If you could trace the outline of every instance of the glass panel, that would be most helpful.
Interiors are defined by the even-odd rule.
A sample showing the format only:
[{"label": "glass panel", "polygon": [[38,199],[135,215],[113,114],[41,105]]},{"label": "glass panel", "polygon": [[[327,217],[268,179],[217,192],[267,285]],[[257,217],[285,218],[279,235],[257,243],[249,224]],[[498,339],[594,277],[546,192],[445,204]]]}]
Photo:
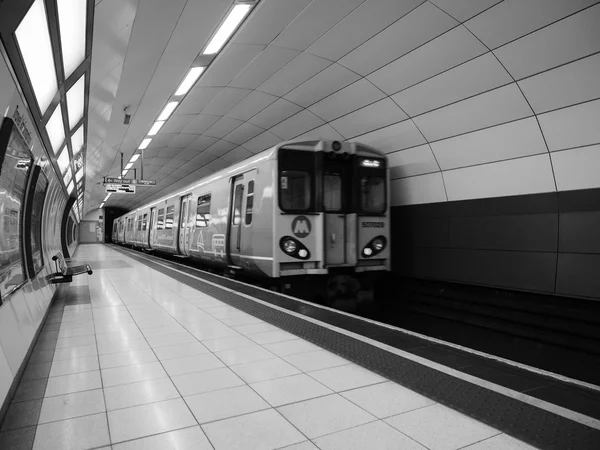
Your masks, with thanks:
[{"label": "glass panel", "polygon": [[252,222],[253,207],[254,187],[254,181],[250,181],[248,184],[248,190],[246,202],[246,214],[245,221],[246,225],[250,225]]},{"label": "glass panel", "polygon": [[140,215],[137,219],[137,231],[141,231],[142,229],[142,218]]},{"label": "glass panel", "polygon": [[167,209],[165,223],[165,229],[172,229],[173,227],[174,213],[174,206],[168,206]]},{"label": "glass panel", "polygon": [[164,221],[164,209],[160,209],[158,210],[157,225],[157,229],[163,229]]},{"label": "glass panel", "polygon": [[382,177],[368,176],[361,177],[361,208],[363,212],[372,213],[381,213],[385,211],[386,204],[385,191],[385,181]]},{"label": "glass panel", "polygon": [[291,171],[281,171],[280,184],[281,206],[284,210],[308,210],[311,201],[310,176],[307,172]]},{"label": "glass panel", "polygon": [[234,201],[234,208],[232,220],[232,225],[239,225],[241,221],[241,212],[243,197],[243,185],[239,184],[235,187]]},{"label": "glass panel", "polygon": [[48,182],[44,174],[40,173],[34,193],[32,210],[31,227],[31,234],[30,234],[34,272],[36,273],[44,266],[41,236],[42,225],[42,213],[44,201],[47,192]]},{"label": "glass panel", "polygon": [[210,213],[211,194],[207,195],[201,196],[198,198],[196,216],[196,227],[207,227],[211,218]]},{"label": "glass panel", "polygon": [[338,211],[342,210],[342,178],[338,175],[324,175],[323,183],[324,201],[324,205],[325,211],[331,212]]},{"label": "glass panel", "polygon": [[147,230],[147,214],[144,214],[143,216],[142,225],[142,229],[143,231]]}]

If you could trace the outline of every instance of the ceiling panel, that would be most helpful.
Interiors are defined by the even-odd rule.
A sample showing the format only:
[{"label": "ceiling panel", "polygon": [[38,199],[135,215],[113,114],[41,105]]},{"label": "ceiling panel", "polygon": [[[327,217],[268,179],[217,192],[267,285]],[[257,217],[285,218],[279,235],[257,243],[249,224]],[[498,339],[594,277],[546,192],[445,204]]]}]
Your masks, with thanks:
[{"label": "ceiling panel", "polygon": [[503,0],[429,0],[434,4],[445,11],[457,20],[462,22],[478,14]]},{"label": "ceiling panel", "polygon": [[275,102],[248,120],[251,123],[264,129],[267,129],[298,112],[303,108],[284,99],[280,99]]},{"label": "ceiling panel", "polygon": [[242,144],[248,140],[253,138],[258,135],[264,131],[263,129],[252,124],[247,122],[245,122],[230,133],[225,136],[224,139],[230,142],[238,144]]},{"label": "ceiling panel", "polygon": [[202,114],[208,114],[222,116],[228,112],[241,101],[250,94],[251,90],[228,87],[226,87],[206,106],[202,112]]},{"label": "ceiling panel", "polygon": [[209,153],[201,153],[203,154],[196,155],[192,161],[193,164],[198,167],[203,167],[207,164],[216,159],[218,157],[214,155]]},{"label": "ceiling panel", "polygon": [[220,93],[223,88],[219,87],[211,87],[195,86],[187,95],[176,110],[174,115],[191,114],[200,114],[206,106]]},{"label": "ceiling panel", "polygon": [[289,118],[270,129],[269,131],[277,136],[281,137],[284,140],[289,140],[295,137],[319,126],[323,125],[324,121],[312,113],[308,110],[304,110]]},{"label": "ceiling panel", "polygon": [[222,117],[203,133],[208,136],[218,138],[222,138],[228,134],[244,122],[238,120],[227,117]]},{"label": "ceiling panel", "polygon": [[388,154],[388,162],[390,169],[390,177],[394,179],[436,172],[439,172],[439,168],[429,145],[426,144],[405,150],[394,152]]},{"label": "ceiling panel", "polygon": [[600,143],[600,128],[598,119],[600,116],[600,99],[596,101],[585,103],[571,107],[562,109],[544,114],[538,116],[542,130],[551,151],[555,151],[570,148],[596,144]]},{"label": "ceiling panel", "polygon": [[193,150],[196,153],[200,152],[205,150],[219,140],[217,138],[201,135],[196,138],[193,142],[188,145],[187,149]]},{"label": "ceiling panel", "polygon": [[[366,78],[388,94],[392,94],[438,74],[486,52],[486,48],[470,33],[463,27],[458,27],[418,48],[370,75]],[[401,78],[397,75],[401,73]]]},{"label": "ceiling panel", "polygon": [[385,65],[431,40],[458,25],[457,21],[431,3],[426,2],[415,9],[363,44],[341,59],[338,63],[364,76],[369,74]]},{"label": "ceiling panel", "polygon": [[385,97],[384,93],[367,80],[363,78],[358,81],[314,104],[308,109],[312,112],[325,121],[331,121],[343,115],[351,112]]},{"label": "ceiling panel", "polygon": [[150,143],[147,148],[155,148],[166,147],[173,140],[175,136],[178,136],[175,134],[160,134],[153,137],[151,142]]},{"label": "ceiling panel", "polygon": [[211,64],[206,72],[201,77],[198,81],[196,86],[227,86],[239,72],[259,54],[265,47],[264,45],[248,44],[228,44]]},{"label": "ceiling panel", "polygon": [[255,89],[259,86],[298,55],[299,51],[273,46],[268,46],[251,62],[231,81],[230,86],[251,89]]},{"label": "ceiling panel", "polygon": [[221,157],[225,161],[229,164],[233,164],[241,161],[253,155],[251,153],[242,147],[237,147]]},{"label": "ceiling panel", "polygon": [[305,140],[326,139],[343,141],[344,140],[343,136],[338,133],[335,129],[328,124],[324,124],[324,125],[309,131],[297,137],[294,139]]},{"label": "ceiling panel", "polygon": [[174,114],[169,119],[160,129],[158,134],[181,133],[194,117],[197,117],[192,114],[186,114],[182,115]]},{"label": "ceiling panel", "polygon": [[226,168],[229,164],[228,162],[220,158],[217,158],[211,162],[206,165],[206,167],[213,171],[218,171]]},{"label": "ceiling panel", "polygon": [[175,147],[184,148],[197,138],[197,135],[194,134],[180,133],[172,139],[169,145]]},{"label": "ceiling panel", "polygon": [[233,118],[246,121],[259,112],[277,100],[278,98],[272,95],[257,91],[252,91],[251,93],[231,109],[226,115]]},{"label": "ceiling panel", "polygon": [[334,128],[347,139],[372,131],[378,128],[382,128],[393,123],[399,122],[407,118],[407,117],[391,99],[387,98],[340,118],[330,123]]},{"label": "ceiling panel", "polygon": [[194,117],[183,130],[184,133],[198,134],[198,135],[203,133],[215,123],[219,120],[221,116],[204,114],[200,114]]},{"label": "ceiling panel", "polygon": [[390,181],[391,199],[391,206],[398,206],[416,204],[444,202],[447,200],[445,192],[444,185],[441,172],[422,175],[394,180]]},{"label": "ceiling panel", "polygon": [[555,152],[551,154],[557,184],[560,191],[580,189],[588,189],[600,187],[600,172],[598,169],[600,166],[600,145]]},{"label": "ceiling panel", "polygon": [[425,139],[412,121],[413,120],[405,120],[405,121],[388,126],[360,136],[350,140],[368,145],[387,153],[412,147],[426,143]]},{"label": "ceiling panel", "polygon": [[220,157],[237,147],[237,144],[232,143],[224,140],[219,140],[204,151],[204,153],[216,156],[216,157]]},{"label": "ceiling panel", "polygon": [[253,153],[258,153],[267,149],[281,142],[281,139],[273,134],[266,131],[252,139],[244,143],[243,147]]}]

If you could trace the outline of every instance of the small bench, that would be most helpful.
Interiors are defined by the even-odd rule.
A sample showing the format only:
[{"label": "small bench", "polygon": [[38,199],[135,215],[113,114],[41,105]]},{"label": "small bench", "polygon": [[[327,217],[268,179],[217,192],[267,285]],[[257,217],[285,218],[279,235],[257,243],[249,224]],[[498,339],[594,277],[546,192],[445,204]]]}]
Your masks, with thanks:
[{"label": "small bench", "polygon": [[51,277],[50,282],[54,284],[59,283],[67,283],[72,281],[73,276],[74,276],[86,273],[89,275],[93,274],[92,268],[88,263],[77,265],[69,265],[74,260],[66,260],[60,252],[51,258],[55,262],[56,268],[56,272]]}]

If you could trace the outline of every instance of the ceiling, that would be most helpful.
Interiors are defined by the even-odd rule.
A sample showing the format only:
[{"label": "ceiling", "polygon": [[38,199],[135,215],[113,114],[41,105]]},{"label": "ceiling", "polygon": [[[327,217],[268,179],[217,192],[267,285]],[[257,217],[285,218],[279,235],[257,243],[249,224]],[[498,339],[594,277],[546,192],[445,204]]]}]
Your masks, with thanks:
[{"label": "ceiling", "polygon": [[[360,141],[387,152],[392,170],[392,205],[402,205],[600,187],[600,132],[600,27],[600,3],[595,0],[261,0],[144,151],[144,178],[157,181],[156,187],[138,187],[136,195],[113,194],[105,205],[132,209],[281,142],[296,138],[322,138]],[[120,174],[120,151],[126,164],[232,5],[231,0],[96,0],[94,22],[86,168],[86,210],[97,208],[105,197],[102,177]],[[124,107],[132,116],[130,125],[124,125]]]}]

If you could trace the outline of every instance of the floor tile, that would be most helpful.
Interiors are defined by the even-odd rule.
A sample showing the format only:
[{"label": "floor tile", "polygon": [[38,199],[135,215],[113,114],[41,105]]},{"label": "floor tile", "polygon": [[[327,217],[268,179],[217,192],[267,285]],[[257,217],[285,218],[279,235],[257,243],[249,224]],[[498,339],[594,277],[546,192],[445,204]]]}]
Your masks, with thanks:
[{"label": "floor tile", "polygon": [[98,389],[102,387],[100,371],[95,371],[83,372],[79,373],[54,377],[49,377],[45,395],[46,397],[84,391],[89,390]]},{"label": "floor tile", "polygon": [[228,365],[242,364],[262,360],[274,358],[274,355],[260,346],[253,344],[255,345],[246,347],[219,352],[215,352],[216,356]]},{"label": "floor tile", "polygon": [[384,382],[388,380],[377,374],[355,364],[349,364],[347,365],[310,372],[310,376],[317,380],[334,391],[338,392]]},{"label": "floor tile", "polygon": [[264,409],[272,407],[265,401],[253,390],[245,385],[231,388],[185,397],[185,401],[199,423],[202,424]]},{"label": "floor tile", "polygon": [[107,409],[110,410],[125,408],[156,402],[179,398],[180,396],[175,386],[169,378],[160,378],[152,380],[104,388]]},{"label": "floor tile", "polygon": [[536,448],[505,434],[500,434],[493,437],[481,441],[466,447],[460,450],[535,450]]},{"label": "floor tile", "polygon": [[263,321],[255,317],[248,315],[238,315],[234,316],[220,319],[223,323],[229,326],[234,326],[250,324],[257,323],[262,323]]},{"label": "floor tile", "polygon": [[96,335],[96,339],[99,348],[106,346],[114,345],[121,342],[128,342],[141,339],[145,339],[143,333],[137,329],[136,330],[130,329],[124,330],[123,328],[118,330],[114,330],[108,333],[98,334]]},{"label": "floor tile", "polygon": [[88,391],[75,393],[52,397],[48,397],[43,400],[39,421],[40,424],[62,420],[99,413],[105,411],[104,395],[102,389]]},{"label": "floor tile", "polygon": [[181,394],[185,396],[218,390],[241,385],[245,383],[227,367],[218,369],[201,372],[195,372],[183,375],[173,377],[172,380]]},{"label": "floor tile", "polygon": [[86,357],[52,362],[50,377],[65,375],[95,370],[99,370],[98,356],[93,356],[89,357]]},{"label": "floor tile", "polygon": [[108,342],[98,342],[98,353],[102,355],[103,354],[117,353],[136,350],[147,349],[151,348],[145,338],[137,338],[129,341],[125,340],[119,340]]},{"label": "floor tile", "polygon": [[93,345],[80,346],[57,349],[56,348],[53,361],[58,361],[94,356],[98,354],[97,346],[95,344]]},{"label": "floor tile", "polygon": [[195,419],[182,399],[174,399],[162,402],[154,403],[123,409],[108,412],[108,416],[110,427],[112,443],[117,443],[128,440],[165,432],[196,425]]},{"label": "floor tile", "polygon": [[42,404],[42,399],[37,399],[23,402],[12,403],[8,408],[0,430],[2,432],[30,426],[37,424]]},{"label": "floor tile", "polygon": [[216,357],[213,354],[207,353],[205,354],[197,355],[181,358],[173,359],[162,361],[162,363],[169,376],[174,376],[181,375],[193,372],[198,372],[224,367],[224,364]]},{"label": "floor tile", "polygon": [[16,402],[39,399],[44,397],[47,381],[47,377],[42,379],[33,380],[27,381],[21,381],[18,387],[12,400]]},{"label": "floor tile", "polygon": [[36,431],[36,426],[29,426],[31,427],[22,428],[15,430],[8,431],[0,433],[0,449],[15,450],[31,450],[33,444]]},{"label": "floor tile", "polygon": [[294,444],[290,446],[283,447],[277,450],[320,450],[310,441],[305,441],[298,444]]},{"label": "floor tile", "polygon": [[186,329],[179,325],[173,325],[171,326],[148,328],[142,331],[145,337],[166,336],[165,335],[185,333]]},{"label": "floor tile", "polygon": [[213,450],[213,449],[202,429],[198,426],[182,429],[144,438],[113,445],[112,450],[165,450],[169,449],[178,450]]},{"label": "floor tile", "polygon": [[262,345],[265,344],[295,340],[299,338],[295,335],[281,330],[274,330],[265,332],[252,334],[247,337],[257,343]]},{"label": "floor tile", "polygon": [[376,420],[376,418],[337,394],[314,399],[277,408],[279,412],[305,435],[311,439],[328,434],[347,429]]},{"label": "floor tile", "polygon": [[256,391],[273,406],[279,406],[308,399],[327,395],[332,393],[332,391],[315,380],[304,374],[300,374],[291,376],[249,384]]},{"label": "floor tile", "polygon": [[160,361],[163,361],[173,359],[209,353],[209,350],[204,345],[197,341],[188,343],[170,346],[159,347],[152,349]]},{"label": "floor tile", "polygon": [[271,409],[206,424],[202,427],[216,450],[269,450],[284,447],[307,439],[279,414],[275,410]]},{"label": "floor tile", "polygon": [[255,345],[253,341],[242,335],[206,340],[202,340],[203,345],[213,352],[228,350],[245,347],[251,346]]},{"label": "floor tile", "polygon": [[79,327],[66,329],[62,328],[57,337],[59,340],[63,338],[79,336],[88,335],[92,335],[95,333],[94,328],[91,323],[90,325],[82,326]]},{"label": "floor tile", "polygon": [[201,340],[206,340],[222,338],[228,337],[235,336],[239,335],[239,333],[226,325],[220,324],[217,326],[212,325],[207,327],[205,323],[200,323],[193,326],[187,326],[186,328],[196,339]]},{"label": "floor tile", "polygon": [[392,381],[352,390],[341,393],[341,395],[369,412],[379,418],[384,418],[427,406],[435,404],[436,402],[413,391],[397,384]]},{"label": "floor tile", "polygon": [[283,356],[283,359],[290,363],[304,372],[313,371],[350,364],[351,362],[326,350],[319,350],[319,351]]},{"label": "floor tile", "polygon": [[[498,431],[447,407],[437,404],[391,417],[384,421],[403,433],[432,450],[452,450],[466,446],[498,434]],[[430,424],[435,424],[434,428]]]},{"label": "floor tile", "polygon": [[50,372],[51,366],[52,363],[44,363],[42,364],[28,365],[23,373],[21,381],[28,381],[42,379],[48,377]]},{"label": "floor tile", "polygon": [[104,413],[38,425],[33,450],[82,450],[109,445],[110,441],[107,421]]},{"label": "floor tile", "polygon": [[167,374],[159,362],[150,362],[141,364],[117,367],[108,369],[102,369],[102,376],[104,387],[114,386],[159,378],[167,377]]},{"label": "floor tile", "polygon": [[310,352],[314,352],[323,349],[311,343],[301,339],[293,340],[269,344],[265,344],[264,347],[271,352],[281,357],[297,354]]},{"label": "floor tile", "polygon": [[183,344],[193,342],[197,342],[197,339],[189,333],[185,332],[186,333],[181,333],[162,336],[158,336],[148,337],[146,339],[149,345],[153,348],[157,348],[167,346]]},{"label": "floor tile", "polygon": [[152,362],[157,362],[157,359],[154,353],[151,349],[142,349],[132,351],[115,353],[99,355],[100,366],[102,369],[106,369],[124,366],[140,364]]},{"label": "floor tile", "polygon": [[95,335],[87,335],[58,339],[56,343],[56,349],[62,348],[77,347],[81,346],[94,345],[96,344],[96,340]]},{"label": "floor tile", "polygon": [[245,335],[248,335],[256,333],[260,333],[279,330],[278,328],[274,326],[267,323],[258,323],[254,324],[242,325],[232,327],[238,332]]},{"label": "floor tile", "polygon": [[247,383],[251,383],[285,377],[301,373],[298,369],[280,358],[274,358],[272,359],[264,360],[238,365],[232,366],[231,369]]}]

